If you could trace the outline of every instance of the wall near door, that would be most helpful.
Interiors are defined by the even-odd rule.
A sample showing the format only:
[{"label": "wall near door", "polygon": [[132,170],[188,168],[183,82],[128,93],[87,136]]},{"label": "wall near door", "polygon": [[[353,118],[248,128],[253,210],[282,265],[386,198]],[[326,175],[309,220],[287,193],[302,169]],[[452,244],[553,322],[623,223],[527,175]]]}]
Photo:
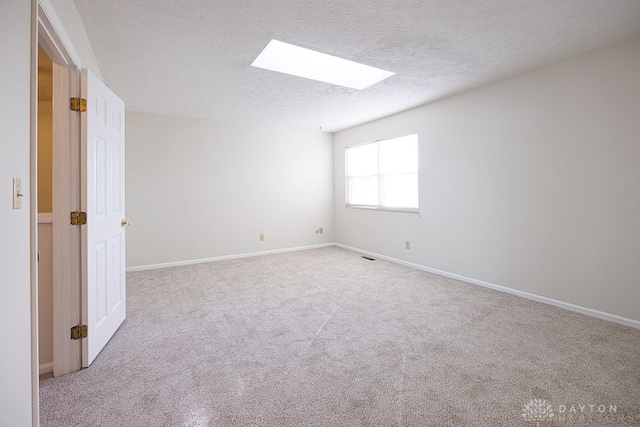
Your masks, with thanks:
[{"label": "wall near door", "polygon": [[[34,424],[32,416],[36,404],[35,395],[37,385],[32,379],[34,357],[32,343],[32,295],[30,281],[31,252],[30,247],[30,148],[31,82],[31,50],[32,2],[21,0],[2,0],[0,4],[0,48],[3,64],[0,74],[0,116],[2,120],[2,140],[0,148],[0,234],[2,241],[0,245],[0,272],[2,276],[0,288],[0,340],[2,347],[0,354],[0,424],[8,426],[28,426]],[[21,178],[24,195],[22,209],[12,209],[13,196],[12,178]]]},{"label": "wall near door", "polygon": [[[261,252],[329,243],[333,241],[332,135],[325,133],[293,130],[275,127],[183,118],[144,113],[126,112],[126,217],[134,224],[127,229],[127,268]],[[315,233],[322,226],[324,234]],[[258,239],[264,233],[264,242]]]},{"label": "wall near door", "polygon": [[[0,356],[0,424],[11,426],[37,425],[37,373],[33,370],[38,357],[33,351],[38,344],[32,341],[32,322],[37,316],[31,309],[36,307],[35,292],[31,285],[31,263],[32,259],[31,242],[31,175],[30,162],[32,98],[31,69],[35,54],[36,42],[31,31],[36,28],[34,2],[21,0],[1,0],[0,5],[0,48],[4,65],[0,73],[0,115],[2,119],[3,140],[0,145],[0,233],[2,240],[0,247],[0,271],[2,275],[2,285],[0,289],[0,342],[4,343]],[[72,0],[51,0],[73,43],[81,48],[78,52],[84,65],[100,76],[100,71],[90,46],[82,23]],[[21,178],[24,196],[21,210],[12,209],[12,178]]]},{"label": "wall near door", "polygon": [[[640,38],[636,38],[387,118],[335,134],[334,161],[336,238],[339,243],[469,278],[640,321],[640,264],[637,259],[640,252],[640,166]],[[420,215],[345,208],[344,147],[417,131],[420,141]],[[404,249],[406,240],[411,241],[411,250]]]}]

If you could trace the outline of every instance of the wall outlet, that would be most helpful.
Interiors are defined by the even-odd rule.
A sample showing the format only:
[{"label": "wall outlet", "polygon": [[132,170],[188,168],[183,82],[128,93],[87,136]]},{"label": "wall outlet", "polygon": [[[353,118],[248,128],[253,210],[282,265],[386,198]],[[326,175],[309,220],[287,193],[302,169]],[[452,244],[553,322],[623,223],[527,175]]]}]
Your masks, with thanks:
[{"label": "wall outlet", "polygon": [[409,241],[405,241],[405,249],[411,249],[411,242]]},{"label": "wall outlet", "polygon": [[318,228],[319,234],[323,234],[323,227],[321,227],[319,229]]},{"label": "wall outlet", "polygon": [[262,241],[264,241],[264,234],[260,234],[259,236],[259,240]]}]

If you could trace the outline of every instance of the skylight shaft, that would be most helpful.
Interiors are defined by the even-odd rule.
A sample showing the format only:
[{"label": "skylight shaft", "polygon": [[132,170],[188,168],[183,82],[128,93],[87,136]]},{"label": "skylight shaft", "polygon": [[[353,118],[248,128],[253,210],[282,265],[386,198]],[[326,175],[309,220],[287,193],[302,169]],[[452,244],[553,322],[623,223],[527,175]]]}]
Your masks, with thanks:
[{"label": "skylight shaft", "polygon": [[293,45],[272,39],[251,65],[260,68],[346,87],[361,90],[371,86],[395,74],[384,70]]}]

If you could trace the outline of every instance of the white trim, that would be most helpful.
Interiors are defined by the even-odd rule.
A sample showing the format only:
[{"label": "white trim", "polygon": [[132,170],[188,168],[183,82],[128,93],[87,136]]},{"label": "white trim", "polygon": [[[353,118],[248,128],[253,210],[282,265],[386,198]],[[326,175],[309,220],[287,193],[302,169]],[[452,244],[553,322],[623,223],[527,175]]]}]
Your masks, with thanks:
[{"label": "white trim", "polygon": [[300,251],[334,246],[336,243],[328,243],[322,244],[305,246],[272,250],[239,254],[199,259],[165,263],[130,267],[126,268],[126,272],[131,272],[157,269],[180,266],[190,265],[211,262],[243,258],[281,253]]},{"label": "white trim", "polygon": [[[53,141],[53,188],[52,239],[57,249],[53,253],[53,369],[56,376],[80,370],[80,357],[79,342],[70,340],[69,329],[71,325],[78,324],[80,316],[79,307],[79,230],[70,226],[68,219],[69,212],[77,210],[77,180],[78,150],[74,149],[79,143],[79,133],[71,130],[78,129],[77,115],[71,115],[65,100],[78,94],[77,71],[81,66],[81,61],[53,5],[51,0],[32,0],[36,14],[37,41],[54,62],[53,79],[54,102],[53,109],[54,130]],[[32,157],[37,156],[35,141],[32,145]],[[38,362],[34,362],[33,370],[38,369]],[[37,46],[32,55],[37,54]],[[31,221],[37,220],[35,214]]]},{"label": "white trim", "polygon": [[38,224],[51,224],[53,221],[53,214],[48,212],[46,213],[38,213],[37,216],[38,220]]},{"label": "white trim", "polygon": [[50,363],[44,363],[39,365],[39,375],[45,374],[48,373],[53,372],[53,362],[48,362]]},{"label": "white trim", "polygon": [[57,250],[53,251],[53,348],[54,375],[58,376],[80,370],[80,341],[70,339],[69,328],[80,323],[80,277],[79,273],[80,253],[80,230],[69,223],[69,212],[79,210],[78,197],[79,188],[77,186],[79,170],[78,162],[79,126],[77,115],[71,115],[65,100],[78,95],[77,86],[77,70],[72,66],[66,66],[53,62],[53,91],[54,95],[53,110],[54,129],[53,142],[53,230],[52,239]]},{"label": "white trim", "polygon": [[638,329],[640,329],[640,321],[619,316],[589,308],[584,307],[542,296],[471,278],[402,260],[336,243],[335,245],[344,249],[363,254],[420,270],[425,271],[447,277],[499,291],[515,295],[520,297],[554,306],[587,315]]},{"label": "white trim", "polygon": [[362,205],[345,203],[345,208],[360,209],[371,210],[392,212],[405,213],[416,214],[420,214],[419,208],[396,208],[374,205]]},{"label": "white trim", "polygon": [[81,65],[80,57],[74,47],[69,36],[64,29],[64,27],[56,12],[51,0],[38,0],[38,42],[42,44],[45,50],[49,55],[54,54],[61,56],[66,65],[73,65],[79,68]]},{"label": "white trim", "polygon": [[30,20],[31,24],[30,57],[30,115],[29,166],[29,219],[30,239],[29,243],[30,251],[30,344],[31,401],[31,426],[39,426],[39,378],[38,374],[39,356],[39,332],[38,283],[38,245],[37,202],[38,197],[37,192],[37,132],[38,128],[37,123],[38,106],[37,93],[38,74],[37,69],[38,48],[36,39],[38,32],[36,24],[38,14],[37,5],[37,0],[30,0],[31,13]]},{"label": "white trim", "polygon": [[462,281],[468,283],[503,292],[527,299],[543,303],[627,326],[640,330],[640,321],[631,319],[565,302],[519,290],[475,279],[391,257],[338,243],[327,243],[325,244],[313,245],[240,254],[157,264],[129,267],[125,270],[129,272],[142,271],[156,269],[235,259],[280,253],[292,252],[334,246],[409,267]]}]

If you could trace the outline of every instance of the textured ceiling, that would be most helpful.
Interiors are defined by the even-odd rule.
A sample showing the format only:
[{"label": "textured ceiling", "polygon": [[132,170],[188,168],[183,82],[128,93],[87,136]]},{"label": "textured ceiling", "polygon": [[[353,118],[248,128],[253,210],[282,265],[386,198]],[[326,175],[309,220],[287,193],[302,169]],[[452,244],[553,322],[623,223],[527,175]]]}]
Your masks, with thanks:
[{"label": "textured ceiling", "polygon": [[[76,4],[107,85],[124,99],[128,110],[239,122],[256,123],[333,132],[385,116],[640,34],[640,0],[261,0],[75,0]],[[359,91],[254,68],[249,66],[272,38],[395,72],[394,76],[365,90]]]}]

